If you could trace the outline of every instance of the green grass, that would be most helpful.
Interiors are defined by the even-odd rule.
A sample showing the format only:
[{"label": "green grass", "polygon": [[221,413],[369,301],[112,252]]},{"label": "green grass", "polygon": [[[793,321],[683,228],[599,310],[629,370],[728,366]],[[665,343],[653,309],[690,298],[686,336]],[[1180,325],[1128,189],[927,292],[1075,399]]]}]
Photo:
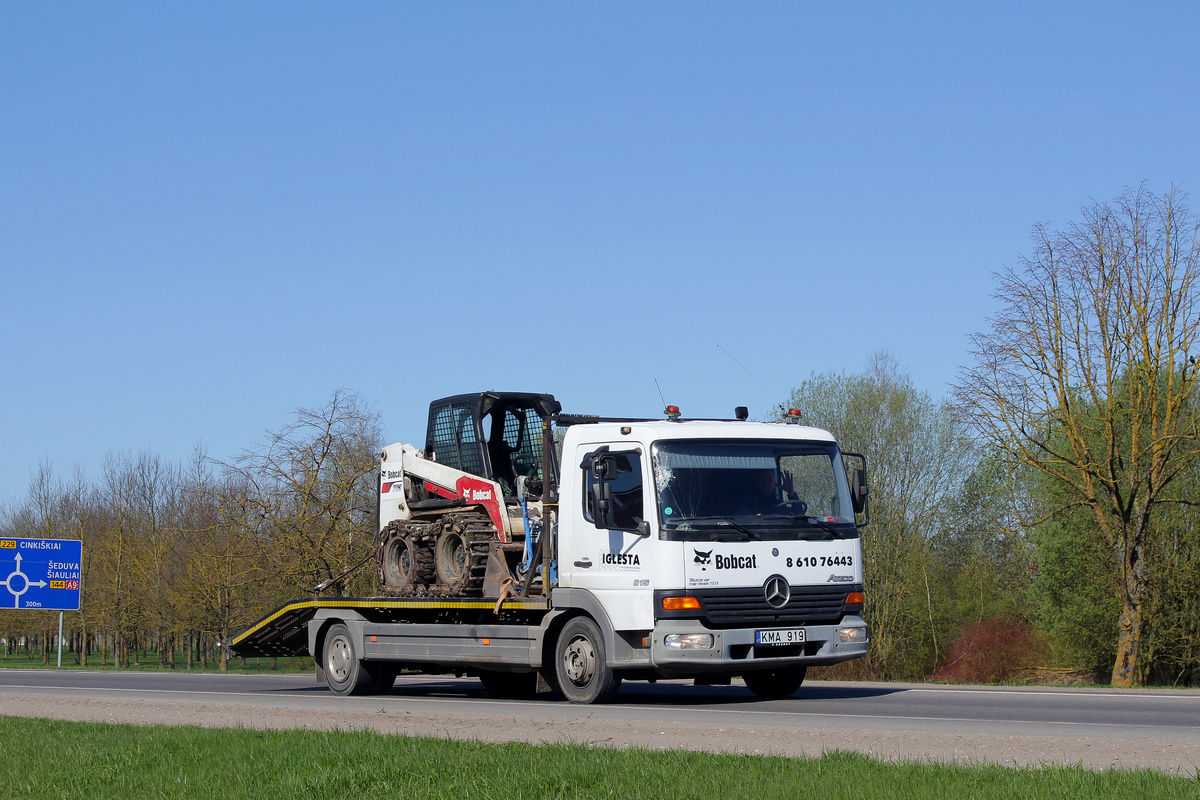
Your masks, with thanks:
[{"label": "green grass", "polygon": [[1016,769],[996,766],[946,766],[915,762],[892,764],[843,751],[812,759],[594,748],[568,743],[549,746],[464,742],[382,735],[372,732],[265,731],[117,725],[0,717],[0,741],[5,742],[5,796],[19,798],[74,798],[219,797],[225,800],[244,798],[500,798],[504,800],[578,798],[753,800],[816,798],[823,800],[882,800],[894,798],[1053,800],[1108,798],[1200,798],[1199,780],[1145,770],[1092,772],[1079,768]]},{"label": "green grass", "polygon": [[[228,673],[287,673],[310,672],[314,669],[312,657],[288,657],[276,659],[274,666],[271,658],[247,658],[244,665],[240,658],[230,658],[228,666]],[[75,654],[64,651],[62,659],[62,669],[142,671],[172,671],[166,663],[159,668],[157,654],[152,652],[146,656],[139,655],[140,664],[116,668],[110,655],[105,666],[101,666],[99,653],[90,654],[87,666],[75,663]],[[52,650],[49,656],[49,665],[43,664],[43,655],[38,651],[27,656],[22,652],[0,656],[0,668],[23,669],[57,669],[57,650]],[[210,658],[207,668],[203,668],[199,660],[195,661],[191,670],[187,668],[186,652],[177,651],[175,672],[186,673],[218,672],[218,661]]]}]

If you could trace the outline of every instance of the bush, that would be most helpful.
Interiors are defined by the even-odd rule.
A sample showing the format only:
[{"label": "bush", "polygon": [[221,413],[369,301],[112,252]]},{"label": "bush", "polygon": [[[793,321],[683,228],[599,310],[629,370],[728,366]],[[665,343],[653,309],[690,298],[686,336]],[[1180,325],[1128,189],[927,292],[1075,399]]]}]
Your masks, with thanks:
[{"label": "bush", "polygon": [[934,680],[961,683],[993,683],[1013,680],[1019,672],[1033,665],[1037,658],[1037,641],[1030,626],[1023,622],[992,618],[967,625],[951,646],[943,666],[930,677]]}]

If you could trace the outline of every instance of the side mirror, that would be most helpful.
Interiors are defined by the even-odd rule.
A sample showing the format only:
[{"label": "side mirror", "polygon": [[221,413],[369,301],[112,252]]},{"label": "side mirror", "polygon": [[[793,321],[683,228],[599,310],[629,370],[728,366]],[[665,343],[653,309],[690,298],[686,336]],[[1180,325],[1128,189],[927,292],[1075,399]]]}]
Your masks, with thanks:
[{"label": "side mirror", "polygon": [[591,487],[594,518],[596,527],[606,529],[611,529],[615,527],[615,522],[613,518],[612,485],[610,481],[600,478],[596,470],[592,471],[598,477]]},{"label": "side mirror", "polygon": [[[620,499],[614,499],[614,484],[620,476],[626,476],[634,472],[640,451],[610,452],[608,446],[603,446],[583,457],[580,467],[590,473],[589,499],[594,524],[598,529],[635,531],[644,536],[649,535],[649,524],[639,518],[641,514],[641,494],[640,467],[636,472],[636,486],[628,485],[631,478],[622,478]],[[631,493],[636,495],[635,506],[631,506],[629,497]]]},{"label": "side mirror", "polygon": [[870,523],[869,502],[869,487],[867,482],[866,459],[861,453],[843,453],[843,458],[857,459],[861,466],[851,469],[851,503],[855,514],[862,514],[865,518],[859,527],[864,526]]},{"label": "side mirror", "polygon": [[866,470],[858,469],[853,470],[853,480],[851,488],[852,500],[852,504],[856,513],[862,513],[866,506],[869,493],[869,488],[866,481]]},{"label": "side mirror", "polygon": [[598,529],[611,529],[615,527],[612,497],[612,483],[618,472],[617,459],[609,450],[609,446],[603,446],[585,455],[580,464],[581,469],[591,472],[590,497],[594,523]]}]

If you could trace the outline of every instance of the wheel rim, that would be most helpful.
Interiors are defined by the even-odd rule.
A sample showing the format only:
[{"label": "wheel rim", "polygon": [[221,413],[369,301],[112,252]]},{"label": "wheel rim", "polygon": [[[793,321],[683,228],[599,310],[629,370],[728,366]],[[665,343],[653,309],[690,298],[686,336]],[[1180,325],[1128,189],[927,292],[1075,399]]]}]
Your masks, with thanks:
[{"label": "wheel rim", "polygon": [[574,685],[581,687],[587,686],[594,676],[596,657],[593,645],[586,637],[576,636],[569,643],[564,651],[563,658],[564,670],[567,677]]},{"label": "wheel rim", "polygon": [[395,538],[386,544],[383,562],[387,582],[394,584],[403,583],[407,571],[403,562],[404,550],[402,539]]},{"label": "wheel rim", "polygon": [[443,570],[450,581],[457,581],[466,572],[467,554],[467,548],[461,536],[457,534],[449,534],[442,539],[441,544]]},{"label": "wheel rim", "polygon": [[412,581],[413,571],[412,554],[409,547],[402,545],[397,562],[399,571],[402,577],[407,581]]},{"label": "wheel rim", "polygon": [[331,640],[328,648],[327,667],[328,672],[337,683],[345,682],[348,678],[353,660],[353,655],[349,640],[340,635]]}]

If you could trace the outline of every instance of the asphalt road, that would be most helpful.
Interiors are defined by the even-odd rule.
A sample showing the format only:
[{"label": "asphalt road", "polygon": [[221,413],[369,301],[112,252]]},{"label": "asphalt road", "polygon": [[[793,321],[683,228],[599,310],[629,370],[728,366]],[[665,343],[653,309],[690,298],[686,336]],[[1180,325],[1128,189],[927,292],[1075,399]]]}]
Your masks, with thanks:
[{"label": "asphalt road", "polygon": [[737,683],[728,687],[692,686],[684,682],[626,683],[614,703],[600,706],[579,706],[547,699],[509,700],[492,698],[475,679],[424,676],[402,677],[388,696],[340,698],[307,675],[200,675],[163,673],[26,670],[0,670],[0,695],[87,700],[161,701],[176,704],[218,704],[235,710],[237,718],[252,718],[258,709],[283,709],[325,718],[352,711],[505,718],[634,722],[694,726],[718,725],[805,729],[1031,737],[1149,740],[1200,746],[1200,691],[969,687],[911,684],[809,682],[790,700],[760,701]]}]

